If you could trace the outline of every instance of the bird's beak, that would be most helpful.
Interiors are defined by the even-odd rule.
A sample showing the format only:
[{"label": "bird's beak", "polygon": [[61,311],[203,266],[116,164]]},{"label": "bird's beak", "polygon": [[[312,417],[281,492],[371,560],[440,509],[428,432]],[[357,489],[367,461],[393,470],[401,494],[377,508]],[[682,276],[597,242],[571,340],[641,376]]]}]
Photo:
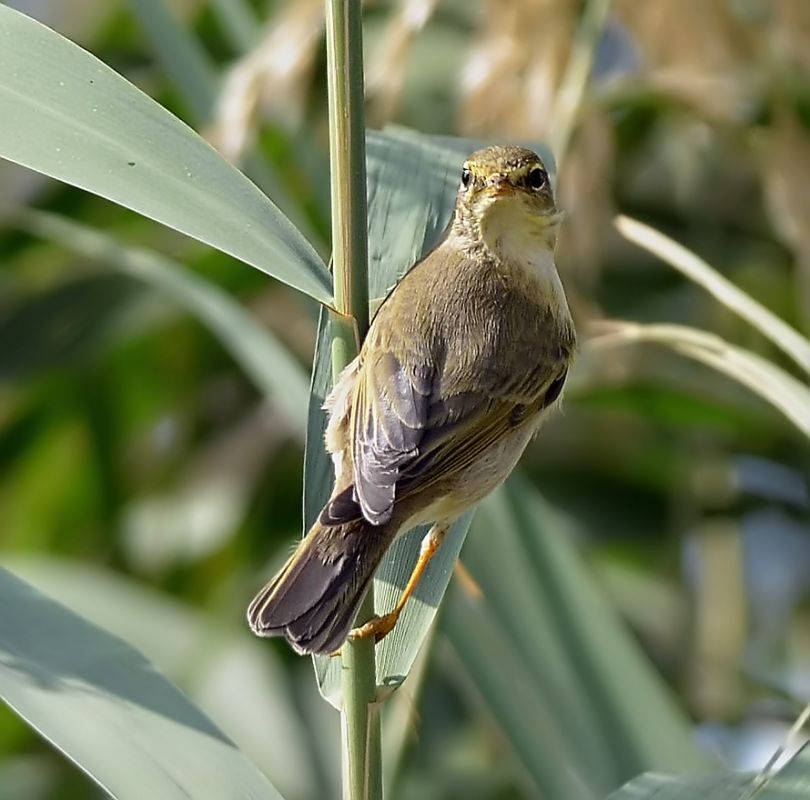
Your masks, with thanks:
[{"label": "bird's beak", "polygon": [[487,187],[492,195],[497,196],[501,196],[513,193],[515,188],[504,174],[494,174],[487,181]]}]

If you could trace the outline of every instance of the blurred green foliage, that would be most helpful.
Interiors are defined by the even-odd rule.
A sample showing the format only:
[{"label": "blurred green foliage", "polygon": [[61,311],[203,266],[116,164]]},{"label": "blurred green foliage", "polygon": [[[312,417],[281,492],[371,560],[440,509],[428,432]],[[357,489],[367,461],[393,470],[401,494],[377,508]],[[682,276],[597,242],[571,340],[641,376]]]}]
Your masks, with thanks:
[{"label": "blurred green foliage", "polygon": [[[170,260],[212,292],[241,305],[305,377],[311,361],[317,327],[316,304],[243,264],[93,196],[0,161],[4,225],[0,233],[0,502],[4,564],[50,595],[134,644],[186,691],[291,800],[338,796],[337,717],[317,696],[309,662],[240,631],[245,603],[283,557],[301,528],[303,438],[293,403],[278,402],[251,374],[250,359],[157,280],[133,277],[123,265],[125,253],[140,248]],[[783,739],[807,694],[810,477],[809,442],[771,406],[730,380],[665,348],[648,345],[583,352],[564,405],[522,462],[539,527],[572,557],[613,631],[615,605],[660,673],[707,755],[739,768],[758,769]],[[763,356],[807,386],[807,378],[773,344],[695,284],[617,235],[611,221],[617,211],[642,219],[686,246],[807,337],[810,329],[810,17],[801,0],[634,3],[614,2],[568,152],[559,167],[558,190],[568,221],[558,257],[584,340],[597,318],[674,323],[702,328]],[[528,746],[566,754],[596,797],[654,765],[611,726],[632,703],[638,680],[599,695],[600,682],[612,672],[589,636],[577,641],[571,613],[549,578],[523,596],[547,604],[547,618],[509,600],[523,586],[509,569],[491,574],[525,532],[499,545],[497,517],[488,505],[478,517],[461,559],[484,595],[471,612],[471,584],[456,579],[422,665],[385,706],[388,779],[392,798],[553,798],[550,769]],[[14,3],[84,46],[219,145],[302,230],[322,255],[328,250],[328,179],[320,2],[136,1],[105,4],[63,0],[47,4]],[[550,135],[580,4],[572,2],[402,2],[367,5],[368,113],[373,124],[399,123],[429,133],[538,141]],[[16,800],[75,800],[99,792],[8,710],[0,714],[0,796]],[[108,235],[122,250],[94,256],[19,215],[33,206]],[[555,744],[563,716],[537,666],[553,664],[555,647],[585,709]],[[589,712],[597,735],[585,738]]]}]

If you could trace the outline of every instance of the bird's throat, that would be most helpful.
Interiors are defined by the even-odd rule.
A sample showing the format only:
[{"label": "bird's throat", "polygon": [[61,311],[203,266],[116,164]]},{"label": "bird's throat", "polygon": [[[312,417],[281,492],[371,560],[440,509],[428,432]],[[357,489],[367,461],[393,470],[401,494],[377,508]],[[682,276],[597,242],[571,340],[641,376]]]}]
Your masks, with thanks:
[{"label": "bird's throat", "polygon": [[525,206],[520,197],[499,199],[483,211],[479,223],[479,237],[487,253],[506,270],[517,273],[536,286],[537,290],[547,298],[549,302],[567,306],[563,289],[554,261],[554,248],[556,243],[557,219],[538,216]]}]

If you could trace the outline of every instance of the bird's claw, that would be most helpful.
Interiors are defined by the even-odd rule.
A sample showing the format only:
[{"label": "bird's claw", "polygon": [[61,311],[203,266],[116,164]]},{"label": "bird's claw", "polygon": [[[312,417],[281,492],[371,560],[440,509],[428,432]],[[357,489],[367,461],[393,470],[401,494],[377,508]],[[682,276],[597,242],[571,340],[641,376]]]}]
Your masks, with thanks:
[{"label": "bird's claw", "polygon": [[400,614],[396,612],[392,612],[379,616],[375,616],[360,627],[352,629],[349,633],[348,638],[354,640],[366,638],[373,636],[376,643],[380,641],[393,630]]}]

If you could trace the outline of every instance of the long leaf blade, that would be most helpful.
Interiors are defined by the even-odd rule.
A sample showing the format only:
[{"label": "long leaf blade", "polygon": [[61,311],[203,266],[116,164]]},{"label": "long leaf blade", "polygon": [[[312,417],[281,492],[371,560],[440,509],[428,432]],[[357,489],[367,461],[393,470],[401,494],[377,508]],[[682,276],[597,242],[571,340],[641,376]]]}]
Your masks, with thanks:
[{"label": "long leaf blade", "polygon": [[294,698],[294,682],[281,661],[280,654],[265,647],[242,625],[228,625],[227,629],[206,612],[106,568],[60,557],[12,554],[5,560],[9,570],[44,594],[59,599],[60,603],[87,621],[119,636],[139,651],[172,682],[189,686],[195,703],[221,728],[286,797],[316,797],[319,791],[316,755],[308,745],[310,719],[302,716]]},{"label": "long leaf blade", "polygon": [[331,302],[331,280],[323,262],[305,238],[260,190],[187,126],[91,54],[37,22],[5,6],[0,6],[0,118],[0,156],[111,200],[214,247],[237,258],[323,302]]},{"label": "long leaf blade", "polygon": [[105,262],[115,269],[151,285],[180,304],[206,324],[267,399],[276,402],[302,437],[306,428],[307,381],[302,368],[285,347],[280,343],[226,293],[183,267],[146,249],[124,245],[105,233],[49,213],[31,211],[20,214],[21,224],[31,232],[55,242],[86,257]]},{"label": "long leaf blade", "polygon": [[748,773],[729,773],[711,776],[674,776],[651,774],[641,776],[610,795],[608,800],[693,800],[697,798],[704,800],[802,800],[810,795],[810,751],[806,747],[778,773],[764,781]]},{"label": "long leaf blade", "polygon": [[591,340],[587,346],[597,353],[602,348],[647,342],[667,346],[679,353],[701,362],[747,387],[767,401],[779,411],[805,435],[810,437],[810,388],[771,361],[748,350],[736,346],[714,334],[687,326],[670,324],[642,324],[612,321],[603,323],[606,333]]},{"label": "long leaf blade", "polygon": [[678,243],[656,230],[638,221],[620,214],[613,222],[621,235],[638,246],[659,257],[694,282],[701,286],[720,302],[755,327],[806,371],[810,374],[810,341],[764,306],[729,281],[705,261]]},{"label": "long leaf blade", "polygon": [[61,606],[5,570],[0,571],[0,694],[7,704],[117,800],[141,800],[145,797],[159,797],[163,800],[227,800],[277,800],[281,796],[236,747],[136,650]]},{"label": "long leaf blade", "polygon": [[521,476],[515,475],[503,489],[521,522],[519,529],[547,603],[556,610],[557,633],[567,650],[571,665],[588,697],[594,719],[599,719],[605,741],[610,746],[615,764],[629,772],[652,768],[686,769],[705,766],[710,762],[699,750],[684,712],[679,709],[674,698],[602,595],[570,541],[552,528],[553,516],[541,498]]},{"label": "long leaf blade", "polygon": [[[544,796],[600,796],[642,769],[695,769],[705,765],[685,717],[602,596],[565,532],[565,521],[550,512],[526,480],[517,474],[482,503],[465,550],[465,563],[482,592],[482,599],[465,602],[455,595],[443,623],[450,643],[458,657],[458,670],[469,678],[479,699],[494,718],[535,787]],[[561,766],[583,783],[576,792],[562,792],[557,785],[562,777],[552,773]],[[505,664],[509,681],[497,673]],[[535,754],[544,746],[548,752],[541,758]]]}]

